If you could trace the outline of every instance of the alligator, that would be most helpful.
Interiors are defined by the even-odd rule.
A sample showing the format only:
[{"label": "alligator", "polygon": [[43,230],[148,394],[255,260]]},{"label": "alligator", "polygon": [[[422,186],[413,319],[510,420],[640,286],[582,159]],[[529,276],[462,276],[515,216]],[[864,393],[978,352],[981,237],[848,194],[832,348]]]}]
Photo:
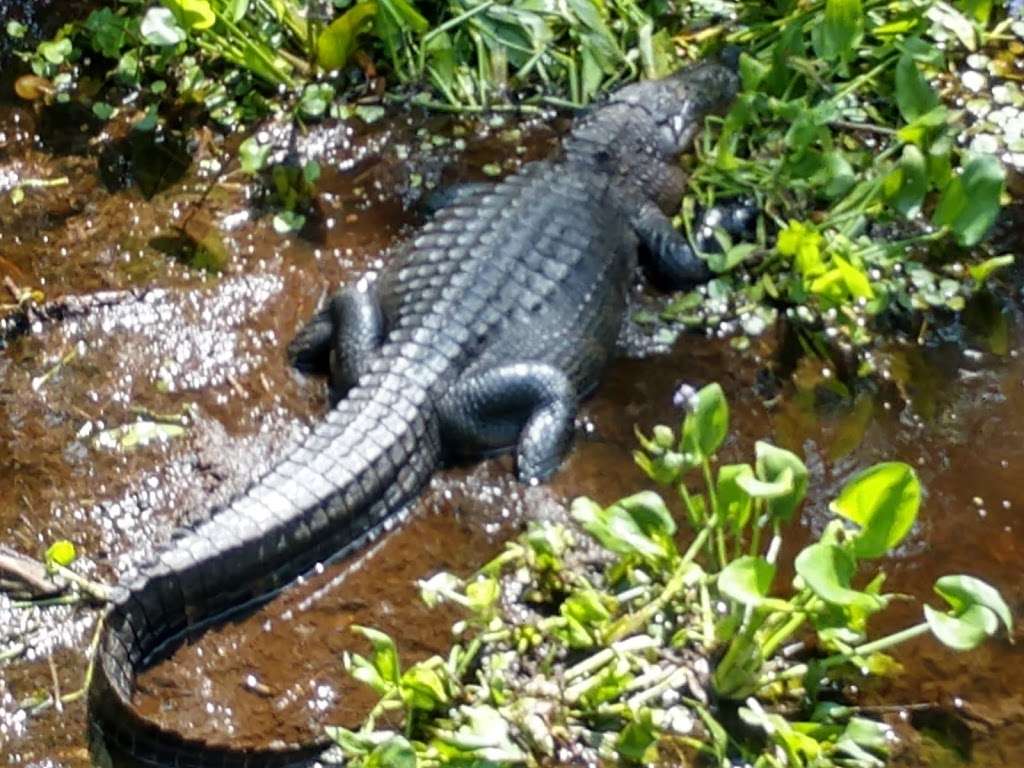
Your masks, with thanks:
[{"label": "alligator", "polygon": [[264,600],[319,563],[354,552],[388,528],[443,462],[513,450],[519,479],[535,484],[553,474],[571,444],[578,404],[594,388],[615,346],[626,312],[628,291],[640,261],[674,286],[693,286],[711,274],[666,213],[678,207],[686,178],[678,162],[709,114],[722,112],[736,96],[737,78],[731,67],[707,60],[666,78],[627,85],[579,117],[554,158],[529,164],[497,184],[456,193],[411,240],[399,246],[380,278],[343,288],[300,332],[290,348],[294,364],[304,368],[329,367],[334,404],[324,419],[246,490],[204,520],[181,531],[115,587],[105,618],[89,700],[92,747],[128,764],[154,766],[309,766],[324,763],[326,743],[276,745],[260,750],[238,750],[167,731],[141,717],[131,705],[136,676],[215,621]]}]

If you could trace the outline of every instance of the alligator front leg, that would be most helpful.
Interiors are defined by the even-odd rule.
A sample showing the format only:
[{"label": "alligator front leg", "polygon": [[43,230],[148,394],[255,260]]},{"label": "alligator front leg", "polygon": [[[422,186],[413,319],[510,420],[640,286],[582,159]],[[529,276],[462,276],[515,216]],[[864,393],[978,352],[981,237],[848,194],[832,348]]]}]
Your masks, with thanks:
[{"label": "alligator front leg", "polygon": [[533,361],[501,365],[467,374],[454,385],[439,406],[444,444],[452,453],[462,456],[479,455],[516,445],[518,478],[526,482],[540,481],[554,473],[571,444],[577,403],[575,388],[564,373],[551,365]]},{"label": "alligator front leg", "polygon": [[[677,288],[685,288],[712,278],[713,273],[696,253],[682,233],[675,229],[670,219],[654,203],[644,202],[631,222],[635,231],[648,251],[654,272]],[[749,202],[741,200],[713,207],[703,212],[695,226],[695,235],[698,248],[703,252],[718,252],[721,247],[714,235],[714,230],[719,227],[732,237],[744,238],[749,237],[758,213],[756,206]]]},{"label": "alligator front leg", "polygon": [[647,251],[654,272],[675,288],[685,288],[708,280],[714,275],[704,261],[698,257],[684,235],[675,229],[670,219],[652,202],[644,202],[632,219],[631,224]]},{"label": "alligator front leg", "polygon": [[353,387],[367,367],[372,354],[381,346],[385,333],[384,317],[374,284],[360,284],[342,289],[332,297],[325,308],[316,314],[298,334],[289,346],[288,352],[293,364],[301,370],[315,372],[330,371],[332,401],[337,402]]}]

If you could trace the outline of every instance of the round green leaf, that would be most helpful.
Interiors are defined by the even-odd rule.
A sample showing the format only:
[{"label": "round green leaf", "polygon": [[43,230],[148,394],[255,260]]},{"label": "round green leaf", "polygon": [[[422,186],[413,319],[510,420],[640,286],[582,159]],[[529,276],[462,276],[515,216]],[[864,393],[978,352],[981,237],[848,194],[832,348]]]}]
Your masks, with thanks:
[{"label": "round green leaf", "polygon": [[664,557],[666,553],[664,546],[648,537],[629,513],[624,509],[615,505],[604,509],[591,500],[584,498],[578,498],[571,504],[571,516],[606,549],[622,555],[639,554],[654,558]]},{"label": "round green leaf", "polygon": [[683,428],[683,450],[707,459],[714,454],[727,435],[729,423],[729,414],[728,405],[720,384],[714,383],[702,388],[696,395],[693,411],[686,416]]},{"label": "round green leaf", "polygon": [[168,8],[154,7],[146,11],[140,26],[140,31],[144,39],[150,44],[163,47],[176,45],[185,40],[186,35],[184,31],[177,23],[172,12]]},{"label": "round green leaf", "polygon": [[182,26],[191,31],[200,31],[208,29],[213,26],[216,21],[216,15],[207,0],[164,0],[165,4],[171,7]]},{"label": "round green leaf", "polygon": [[719,512],[722,516],[723,523],[730,526],[733,530],[738,532],[744,528],[749,520],[753,507],[751,494],[741,486],[741,480],[745,478],[754,479],[753,469],[747,463],[738,465],[725,465],[719,468],[716,490]]},{"label": "round green leaf", "polygon": [[1002,622],[1008,632],[1012,632],[1013,620],[1009,607],[996,589],[980,579],[966,575],[948,575],[937,579],[933,590],[947,601],[958,615],[975,605],[981,605],[991,610]]},{"label": "round green leaf", "polygon": [[906,122],[910,123],[939,105],[938,95],[918,69],[913,57],[908,53],[904,53],[897,63],[895,70],[895,91],[897,107]]},{"label": "round green leaf", "polygon": [[852,589],[850,585],[856,570],[856,564],[852,556],[841,547],[833,544],[818,543],[806,547],[795,559],[795,568],[797,572],[816,595],[827,602],[836,605],[853,607],[868,611],[875,611],[884,605],[884,600],[880,597]]},{"label": "round green leaf", "polygon": [[793,489],[793,471],[787,467],[776,480],[770,482],[761,480],[751,474],[741,474],[736,479],[736,485],[744,492],[752,498],[765,499],[772,499],[779,498],[791,493]]},{"label": "round green leaf", "polygon": [[970,159],[961,174],[952,178],[941,195],[933,216],[933,222],[938,226],[950,227],[960,245],[972,246],[980,242],[994,221],[1000,209],[1000,200],[1004,186],[1005,172],[999,159],[992,155],[979,155]]},{"label": "round green leaf", "polygon": [[768,483],[777,483],[784,480],[787,472],[791,473],[792,490],[768,500],[767,509],[770,516],[783,522],[789,521],[805,496],[808,479],[808,471],[801,459],[790,451],[759,441],[755,445],[756,457],[756,474],[759,479]]},{"label": "round green leaf", "polygon": [[659,494],[653,491],[644,491],[620,500],[615,505],[627,511],[640,528],[648,535],[673,536],[676,531],[676,524],[664,501]]},{"label": "round green leaf", "polygon": [[244,140],[239,146],[238,154],[242,170],[248,174],[254,175],[264,168],[272,148],[271,144],[262,144],[256,137],[252,136]]},{"label": "round green leaf", "polygon": [[718,588],[725,596],[745,606],[757,606],[763,603],[769,592],[776,570],[774,566],[761,557],[744,556],[730,562],[718,575]]},{"label": "round green leaf", "polygon": [[926,161],[924,155],[916,145],[909,144],[904,146],[899,164],[894,173],[894,188],[887,191],[890,204],[893,208],[907,218],[913,218],[920,212],[928,187],[928,177]]},{"label": "round green leaf", "polygon": [[416,754],[412,746],[403,736],[395,735],[382,744],[378,746],[368,755],[364,764],[366,768],[416,768],[417,764]]},{"label": "round green leaf", "polygon": [[857,557],[875,558],[881,556],[900,543],[913,526],[920,504],[921,490],[919,481],[912,467],[902,462],[888,462],[873,466],[855,475],[844,487],[839,497],[829,505],[833,512],[860,525],[861,530],[854,542]]},{"label": "round green leaf", "polygon": [[983,605],[973,605],[960,615],[956,616],[940,612],[925,604],[923,613],[934,636],[948,647],[962,651],[974,649],[997,630],[999,621],[995,614]]},{"label": "round green leaf", "polygon": [[377,4],[371,1],[357,3],[336,19],[320,34],[317,43],[317,58],[319,65],[328,70],[340,69],[347,63],[356,46],[358,36],[368,30],[377,12]]}]

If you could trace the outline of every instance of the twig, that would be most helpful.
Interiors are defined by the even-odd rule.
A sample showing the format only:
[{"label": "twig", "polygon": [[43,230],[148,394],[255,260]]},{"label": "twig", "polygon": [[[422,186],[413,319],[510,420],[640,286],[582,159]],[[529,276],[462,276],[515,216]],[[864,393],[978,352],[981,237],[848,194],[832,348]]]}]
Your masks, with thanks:
[{"label": "twig", "polygon": [[47,658],[51,676],[53,691],[53,699],[55,708],[59,713],[63,713],[63,705],[57,668],[52,655]]},{"label": "twig", "polygon": [[106,585],[86,579],[73,571],[56,563],[51,563],[50,569],[76,587],[79,591],[95,600],[104,603],[112,601],[111,589]]},{"label": "twig", "polygon": [[65,589],[50,579],[45,565],[4,546],[0,545],[0,591],[8,592],[16,597],[38,598],[59,595]]}]

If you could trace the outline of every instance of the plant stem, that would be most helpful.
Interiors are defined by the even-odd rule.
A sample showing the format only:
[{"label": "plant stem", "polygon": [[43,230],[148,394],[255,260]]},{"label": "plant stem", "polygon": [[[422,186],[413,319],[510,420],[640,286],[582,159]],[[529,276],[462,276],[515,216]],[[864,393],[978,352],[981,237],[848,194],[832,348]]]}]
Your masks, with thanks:
[{"label": "plant stem", "polygon": [[[709,460],[705,457],[702,461],[702,469],[709,500],[710,509],[712,514],[712,519],[720,520],[716,491]],[[727,552],[724,532],[721,525],[715,525],[715,543],[717,547],[718,565],[720,569],[725,567],[729,561]]]},{"label": "plant stem", "polygon": [[[854,648],[849,651],[828,657],[818,663],[820,669],[829,669],[846,662],[855,656],[863,656],[882,651],[927,633],[930,629],[926,621],[921,623],[887,636]],[[777,682],[798,678],[807,673],[810,665],[800,664],[767,678],[763,678],[758,684],[758,688],[762,688]]]}]

